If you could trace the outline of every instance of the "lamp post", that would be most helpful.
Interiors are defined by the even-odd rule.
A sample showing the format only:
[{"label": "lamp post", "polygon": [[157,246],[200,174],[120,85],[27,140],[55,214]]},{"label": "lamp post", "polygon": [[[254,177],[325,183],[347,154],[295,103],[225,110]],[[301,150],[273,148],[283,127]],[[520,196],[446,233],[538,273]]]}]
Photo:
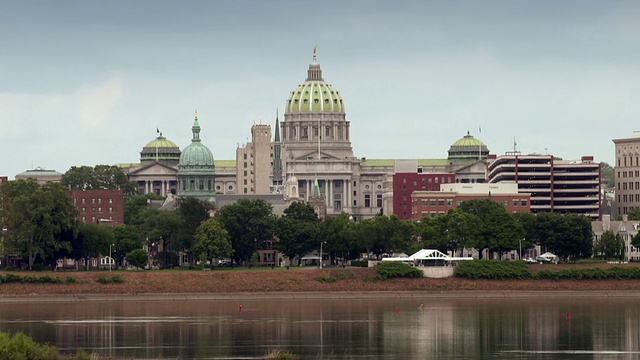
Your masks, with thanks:
[{"label": "lamp post", "polygon": [[519,260],[522,260],[522,253],[521,244],[523,239],[519,239]]},{"label": "lamp post", "polygon": [[323,242],[321,242],[320,251],[320,269],[322,269],[323,265],[323,261],[322,263],[323,257]]},{"label": "lamp post", "polygon": [[112,267],[112,246],[114,246],[114,244],[110,244],[109,247],[109,254],[107,260],[109,263],[109,270],[111,273]]}]

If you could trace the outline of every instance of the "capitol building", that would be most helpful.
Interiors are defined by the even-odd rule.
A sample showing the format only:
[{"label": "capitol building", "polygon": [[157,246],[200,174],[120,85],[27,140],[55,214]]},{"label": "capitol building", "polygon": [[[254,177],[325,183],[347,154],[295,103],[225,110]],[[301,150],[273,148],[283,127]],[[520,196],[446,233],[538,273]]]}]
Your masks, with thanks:
[{"label": "capitol building", "polygon": [[446,159],[371,159],[354,155],[351,141],[350,122],[347,118],[345,102],[339,90],[325,79],[315,51],[303,82],[293,87],[289,94],[282,94],[285,101],[283,119],[277,114],[273,125],[258,124],[251,126],[251,141],[237,148],[235,160],[215,160],[212,152],[205,144],[214,142],[207,126],[200,127],[197,112],[192,127],[192,143],[182,150],[159,132],[157,137],[143,147],[138,164],[121,164],[131,181],[137,182],[140,194],[153,193],[166,197],[192,196],[221,205],[224,198],[235,199],[243,196],[287,203],[291,201],[303,201],[311,203],[324,214],[331,215],[347,212],[355,218],[365,218],[380,214],[393,214],[393,175],[397,173],[432,173],[453,174],[456,182],[469,183],[484,183],[486,178],[489,151],[485,144],[468,133],[451,145]]}]

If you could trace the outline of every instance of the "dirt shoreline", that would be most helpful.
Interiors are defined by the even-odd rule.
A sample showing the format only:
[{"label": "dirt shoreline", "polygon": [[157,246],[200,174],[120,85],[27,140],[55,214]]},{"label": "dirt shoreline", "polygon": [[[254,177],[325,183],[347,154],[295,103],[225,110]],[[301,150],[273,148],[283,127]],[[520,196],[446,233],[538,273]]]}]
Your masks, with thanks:
[{"label": "dirt shoreline", "polygon": [[[10,274],[31,280],[20,282],[0,283],[0,303],[25,302],[139,301],[197,301],[236,300],[249,301],[253,299],[269,300],[331,299],[452,298],[593,297],[640,297],[640,280],[473,280],[457,278],[434,279],[430,278],[414,279],[409,278],[378,280],[374,268],[289,269],[262,269],[243,270],[215,269],[211,271],[126,271],[22,272],[0,272],[3,278]],[[43,277],[56,278],[62,283],[32,282]],[[533,267],[531,271],[538,271],[547,265]],[[110,282],[115,275],[121,282]]]}]

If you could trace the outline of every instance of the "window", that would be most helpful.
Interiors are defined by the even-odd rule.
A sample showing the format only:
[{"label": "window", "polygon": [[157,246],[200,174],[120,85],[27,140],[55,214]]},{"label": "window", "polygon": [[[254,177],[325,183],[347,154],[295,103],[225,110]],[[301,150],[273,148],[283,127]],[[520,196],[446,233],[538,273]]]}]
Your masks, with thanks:
[{"label": "window", "polygon": [[381,208],[383,206],[382,201],[382,194],[380,194],[376,195],[376,197],[377,207]]},{"label": "window", "polygon": [[334,209],[335,211],[339,211],[342,209],[341,204],[341,194],[337,193],[338,194],[334,194]]},{"label": "window", "polygon": [[101,204],[102,200],[101,198],[98,198],[98,204]]},{"label": "window", "polygon": [[84,207],[82,207],[82,212],[86,212],[86,208]]},{"label": "window", "polygon": [[435,180],[436,185],[437,184],[439,179],[436,177]]},{"label": "window", "polygon": [[111,207],[109,207],[109,212],[112,213],[113,212],[113,208]]},{"label": "window", "polygon": [[85,223],[86,223],[86,217],[83,216],[82,218],[82,222]]},{"label": "window", "polygon": [[436,206],[436,202],[437,203],[435,199],[431,199],[433,200],[430,200],[430,206]]},{"label": "window", "polygon": [[102,208],[100,206],[98,209],[98,212],[102,212]]},{"label": "window", "polygon": [[417,186],[417,180],[414,180],[413,183],[414,186]]},{"label": "window", "polygon": [[518,200],[515,200],[514,198],[513,202],[513,206],[517,207],[518,205]]},{"label": "window", "polygon": [[92,209],[92,212],[95,212],[96,210],[96,209],[94,206]]},{"label": "window", "polygon": [[440,206],[444,206],[444,200],[440,199],[438,201],[438,205]]},{"label": "window", "polygon": [[109,204],[112,204],[113,203],[113,199],[111,198],[109,198]]},{"label": "window", "polygon": [[86,199],[83,198],[82,200],[82,204],[85,204],[86,203]]},{"label": "window", "polygon": [[428,201],[426,200],[422,200],[422,206],[427,206],[428,205]]},{"label": "window", "polygon": [[92,200],[92,204],[95,204],[96,200],[95,202],[95,198],[90,199]]},{"label": "window", "polygon": [[[369,194],[365,194],[364,197],[364,206],[367,207],[371,207],[371,195]],[[406,194],[405,196],[405,201],[406,199]]]},{"label": "window", "polygon": [[406,178],[403,178],[403,183],[406,184],[407,180]]},{"label": "window", "polygon": [[454,205],[453,204],[453,200],[449,199],[447,201],[447,205],[450,206]]}]

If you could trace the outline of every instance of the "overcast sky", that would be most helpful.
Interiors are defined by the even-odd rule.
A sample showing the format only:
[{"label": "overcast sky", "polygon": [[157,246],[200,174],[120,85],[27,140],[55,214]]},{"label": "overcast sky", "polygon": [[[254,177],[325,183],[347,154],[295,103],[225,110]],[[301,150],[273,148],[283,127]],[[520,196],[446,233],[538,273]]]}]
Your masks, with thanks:
[{"label": "overcast sky", "polygon": [[235,148],[249,139],[252,123],[273,124],[277,107],[281,115],[288,95],[305,77],[315,44],[325,80],[341,91],[351,126],[351,139],[355,156],[371,158],[446,158],[449,146],[469,131],[498,155],[516,148],[524,153],[549,153],[569,160],[592,154],[597,161],[614,162],[613,139],[632,136],[640,115],[640,2],[604,1],[297,1],[24,1],[0,0],[0,175],[13,176],[35,166],[65,172],[72,166],[137,162],[142,147],[156,136],[156,126],[182,149],[190,143],[194,111],[198,109],[203,141],[218,159],[235,159]]}]

